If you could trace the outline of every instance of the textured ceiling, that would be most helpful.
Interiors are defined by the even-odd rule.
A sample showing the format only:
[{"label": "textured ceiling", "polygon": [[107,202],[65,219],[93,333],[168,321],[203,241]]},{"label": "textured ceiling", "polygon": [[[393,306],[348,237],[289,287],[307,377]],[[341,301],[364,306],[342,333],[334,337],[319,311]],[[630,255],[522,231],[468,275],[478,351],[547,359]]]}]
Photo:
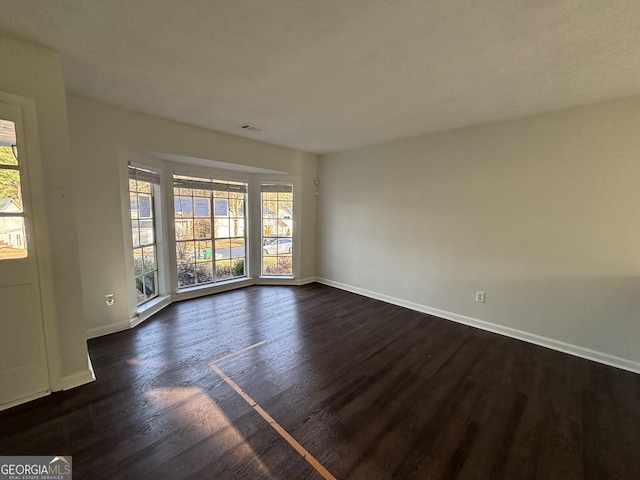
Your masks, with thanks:
[{"label": "textured ceiling", "polygon": [[[61,51],[66,85],[69,93],[157,116],[314,153],[332,152],[434,131],[514,117],[640,93],[640,1],[605,0],[223,0],[0,0],[0,33]],[[246,122],[263,130],[248,133],[236,127]]]}]

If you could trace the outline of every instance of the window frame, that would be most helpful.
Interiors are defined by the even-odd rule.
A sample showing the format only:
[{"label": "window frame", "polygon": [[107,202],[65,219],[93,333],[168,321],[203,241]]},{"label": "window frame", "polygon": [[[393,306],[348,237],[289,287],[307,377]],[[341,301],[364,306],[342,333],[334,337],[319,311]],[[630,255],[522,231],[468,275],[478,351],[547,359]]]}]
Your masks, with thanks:
[{"label": "window frame", "polygon": [[[14,218],[20,219],[17,235],[19,239],[19,247],[14,247],[17,251],[15,255],[9,256],[0,256],[0,261],[6,261],[26,259],[31,256],[28,233],[28,223],[25,205],[27,185],[25,185],[25,172],[26,168],[25,161],[21,162],[18,155],[19,131],[21,127],[15,118],[2,118],[1,120],[13,124],[14,136],[12,144],[2,146],[10,149],[10,153],[15,159],[15,163],[4,163],[0,162],[0,171],[16,172],[18,179],[18,194],[20,198],[16,199],[10,197],[6,197],[21,210],[18,212],[0,212],[0,219],[2,219],[2,225],[7,220]],[[7,241],[13,246],[13,233],[7,233]],[[20,203],[16,203],[18,199]]]},{"label": "window frame", "polygon": [[[206,177],[181,174],[175,171],[172,178],[173,220],[173,258],[176,275],[174,282],[178,294],[193,289],[212,287],[226,283],[249,279],[248,258],[249,247],[248,232],[248,197],[249,183],[245,181]],[[231,233],[231,223],[227,225],[228,236],[216,236],[216,225],[220,225],[222,220],[233,221],[242,220],[242,235],[238,235],[237,223],[234,236]],[[196,232],[196,219],[209,221],[208,236],[199,236]],[[196,198],[207,199],[208,216],[196,214]],[[242,210],[232,215],[229,201],[241,194]],[[227,200],[226,215],[216,215],[216,199]],[[226,247],[219,247],[228,240],[229,256],[218,258],[218,251]],[[242,244],[243,255],[233,255],[234,242]],[[183,203],[191,215],[179,215],[178,205],[181,211],[184,198],[192,199]],[[192,232],[190,236],[179,233],[178,222]],[[182,280],[186,274],[193,277],[193,282],[186,283]],[[240,267],[243,274],[238,274]]]},{"label": "window frame", "polygon": [[[154,171],[129,163],[128,168],[128,194],[130,207],[132,203],[131,196],[136,195],[137,216],[133,219],[133,208],[130,208],[130,227],[132,236],[133,273],[136,302],[136,309],[143,308],[145,304],[161,296],[161,261],[160,240],[163,234],[158,227],[157,216],[157,200],[160,196],[160,175]],[[153,242],[141,242],[141,219],[150,220]],[[144,298],[141,302],[139,298],[138,280],[146,292],[147,284],[145,279],[149,274],[153,274],[153,283],[154,291],[152,295],[148,296],[143,292]],[[149,204],[146,208],[150,216],[140,217],[140,194],[149,196]],[[153,249],[153,268],[148,271],[145,266],[145,250],[149,251]],[[136,250],[141,250],[142,270],[139,275],[137,272]],[[138,187],[138,182],[149,184],[149,191],[145,192]],[[137,222],[138,244],[134,240],[133,222]],[[131,185],[132,180],[136,182],[136,190],[132,192]]]},{"label": "window frame", "polygon": [[[273,181],[263,181],[260,185],[260,226],[260,274],[261,278],[286,279],[294,278],[295,265],[294,260],[295,231],[294,226],[295,210],[294,187],[293,182]],[[282,239],[290,239],[290,245],[288,251],[282,252],[277,247],[272,254],[267,246],[278,242]],[[273,199],[265,200],[264,193],[289,194],[290,199]],[[265,201],[276,202],[276,211],[268,217],[265,213]],[[281,209],[289,208],[288,215],[281,215],[280,203],[288,204]],[[265,259],[275,259],[275,269],[270,265],[265,265]],[[264,235],[268,227],[274,229],[274,233]],[[272,225],[266,225],[266,221],[275,223]]]}]

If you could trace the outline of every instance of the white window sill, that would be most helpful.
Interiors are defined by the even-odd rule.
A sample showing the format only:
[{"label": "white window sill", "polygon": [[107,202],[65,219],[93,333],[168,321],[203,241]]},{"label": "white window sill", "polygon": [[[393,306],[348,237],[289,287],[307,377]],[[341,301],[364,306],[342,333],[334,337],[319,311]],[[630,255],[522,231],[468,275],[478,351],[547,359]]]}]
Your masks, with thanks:
[{"label": "white window sill", "polygon": [[137,307],[136,314],[134,318],[130,320],[131,327],[135,327],[171,303],[171,296],[166,295],[157,297]]},{"label": "white window sill", "polygon": [[174,300],[178,301],[185,300],[222,292],[252,285],[255,283],[253,277],[242,277],[214,283],[183,288],[179,289],[174,295]]},{"label": "white window sill", "polygon": [[245,276],[228,280],[200,285],[184,287],[177,290],[177,294],[187,293],[201,291],[199,290],[213,289],[217,287],[235,284],[253,280],[251,279],[253,278]]}]

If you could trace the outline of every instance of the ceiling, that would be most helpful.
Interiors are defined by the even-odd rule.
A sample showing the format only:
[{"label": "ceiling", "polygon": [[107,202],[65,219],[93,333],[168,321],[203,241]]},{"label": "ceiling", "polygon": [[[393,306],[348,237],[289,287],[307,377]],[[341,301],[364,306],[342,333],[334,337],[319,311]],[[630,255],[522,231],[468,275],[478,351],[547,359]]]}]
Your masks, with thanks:
[{"label": "ceiling", "polygon": [[[0,0],[0,33],[59,50],[62,55],[66,88],[70,94],[181,122],[314,153],[333,152],[446,129],[516,117],[640,93],[640,2],[615,0],[291,0]],[[237,127],[246,122],[262,131],[245,131]]]}]

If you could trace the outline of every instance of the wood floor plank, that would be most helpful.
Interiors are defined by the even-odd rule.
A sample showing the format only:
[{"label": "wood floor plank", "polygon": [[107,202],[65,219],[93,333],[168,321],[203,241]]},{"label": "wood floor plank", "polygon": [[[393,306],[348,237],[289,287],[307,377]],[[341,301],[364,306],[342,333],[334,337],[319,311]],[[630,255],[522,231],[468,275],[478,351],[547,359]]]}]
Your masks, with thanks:
[{"label": "wood floor plank", "polygon": [[417,478],[422,479],[640,479],[640,455],[636,454],[640,431],[640,375],[627,372],[322,285],[312,284],[301,287],[256,286],[173,304],[135,329],[88,341],[97,381],[0,412],[0,455],[73,455],[74,479],[171,479],[228,478],[319,479],[319,475],[246,401],[213,371],[209,363],[262,341],[260,346],[220,361],[219,368],[329,471],[339,479]]}]

